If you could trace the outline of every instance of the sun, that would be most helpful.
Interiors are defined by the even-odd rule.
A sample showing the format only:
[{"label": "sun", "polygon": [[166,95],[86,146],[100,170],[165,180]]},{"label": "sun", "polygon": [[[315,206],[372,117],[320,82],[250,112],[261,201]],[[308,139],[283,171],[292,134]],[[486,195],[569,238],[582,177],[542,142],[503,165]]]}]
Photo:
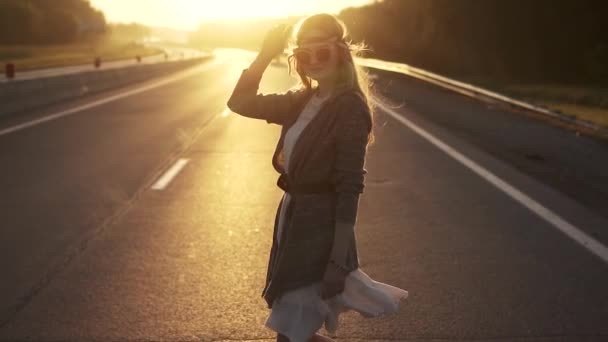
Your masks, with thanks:
[{"label": "sun", "polygon": [[136,22],[153,26],[163,26],[187,29],[196,29],[201,22],[241,19],[250,19],[266,17],[276,18],[281,17],[306,15],[321,12],[336,13],[345,7],[361,5],[372,2],[372,0],[227,0],[89,0],[95,7],[100,9],[105,13],[107,20],[117,22]]},{"label": "sun", "polygon": [[190,0],[193,8],[197,8],[200,16],[202,20],[214,20],[263,17],[275,17],[284,16],[297,9],[298,5],[291,1],[261,0],[254,1],[250,0],[230,0],[210,1]]}]

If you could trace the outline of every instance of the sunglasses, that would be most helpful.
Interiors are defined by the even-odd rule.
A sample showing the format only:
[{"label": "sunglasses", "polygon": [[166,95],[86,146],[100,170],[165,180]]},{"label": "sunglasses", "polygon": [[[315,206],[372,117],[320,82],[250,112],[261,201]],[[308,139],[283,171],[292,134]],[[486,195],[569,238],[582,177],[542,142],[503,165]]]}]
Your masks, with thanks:
[{"label": "sunglasses", "polygon": [[301,47],[293,49],[293,54],[296,59],[300,64],[304,65],[308,65],[312,64],[314,58],[317,62],[322,63],[329,61],[332,51],[332,44],[322,44],[321,46],[315,47],[309,47],[305,48]]}]

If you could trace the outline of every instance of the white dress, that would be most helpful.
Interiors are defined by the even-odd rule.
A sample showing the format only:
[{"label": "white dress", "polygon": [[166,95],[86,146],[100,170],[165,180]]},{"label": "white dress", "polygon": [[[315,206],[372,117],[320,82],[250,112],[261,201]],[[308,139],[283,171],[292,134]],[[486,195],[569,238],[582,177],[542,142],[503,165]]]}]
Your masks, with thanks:
[{"label": "white dress", "polygon": [[[321,282],[298,288],[287,292],[275,300],[269,316],[266,321],[265,326],[288,337],[291,342],[305,342],[325,324],[325,329],[331,334],[335,334],[338,327],[338,317],[340,313],[353,309],[364,317],[376,317],[396,312],[399,308],[400,301],[408,297],[408,291],[383,283],[375,281],[359,268],[347,274],[344,291],[334,297],[323,300],[320,295]],[[287,132],[284,139],[283,151],[286,171],[288,168],[289,158],[295,142],[302,131],[310,121],[318,112],[323,103],[324,99],[313,96],[296,121]],[[279,227],[276,240],[280,242],[280,235],[284,225],[287,204],[291,197],[286,191],[283,195],[283,205],[279,214]]]}]

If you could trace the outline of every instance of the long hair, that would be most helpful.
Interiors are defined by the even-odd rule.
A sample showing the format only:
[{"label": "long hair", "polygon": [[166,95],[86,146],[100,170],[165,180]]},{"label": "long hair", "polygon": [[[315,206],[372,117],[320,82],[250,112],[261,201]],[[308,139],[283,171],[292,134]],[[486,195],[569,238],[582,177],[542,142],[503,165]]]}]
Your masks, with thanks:
[{"label": "long hair", "polygon": [[[333,37],[337,38],[336,48],[339,53],[337,69],[337,74],[335,87],[336,93],[346,89],[353,89],[357,91],[362,95],[369,110],[372,126],[372,130],[368,136],[368,146],[374,142],[374,115],[375,105],[370,99],[372,95],[372,85],[367,72],[354,61],[354,57],[359,56],[367,49],[364,43],[353,43],[348,37],[348,33],[345,24],[333,15],[324,13],[310,16],[300,20],[295,26],[289,44],[292,50],[301,42],[301,38],[309,31],[315,29],[327,33],[328,38]],[[300,82],[299,86],[311,90],[318,86],[314,80],[307,76],[297,61],[294,55],[290,54],[288,58],[289,73],[295,70],[299,76]]]}]

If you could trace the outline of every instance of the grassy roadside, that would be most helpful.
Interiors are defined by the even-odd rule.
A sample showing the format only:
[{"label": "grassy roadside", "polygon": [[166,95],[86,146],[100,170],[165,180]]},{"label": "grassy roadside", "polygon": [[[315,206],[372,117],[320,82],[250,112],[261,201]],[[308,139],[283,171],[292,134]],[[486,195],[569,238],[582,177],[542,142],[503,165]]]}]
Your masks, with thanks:
[{"label": "grassy roadside", "polygon": [[562,112],[562,113],[574,115],[576,118],[591,122],[608,129],[608,108],[604,108],[591,106],[582,105],[567,103],[556,102],[540,100],[534,100],[534,103],[545,106],[545,107]]},{"label": "grassy roadside", "polygon": [[591,122],[604,127],[608,129],[608,86],[577,86],[554,84],[498,84],[487,79],[459,78],[468,83],[518,99],[567,114],[572,115],[579,119]]},{"label": "grassy roadside", "polygon": [[95,57],[99,56],[104,61],[108,61],[135,58],[138,54],[142,57],[159,54],[162,50],[130,42],[110,41],[102,41],[93,43],[82,43],[66,45],[50,45],[40,46],[14,45],[8,46],[4,45],[0,45],[0,62],[3,70],[4,64],[9,62],[15,64],[17,71],[22,71],[46,68],[68,66],[92,63]]}]

